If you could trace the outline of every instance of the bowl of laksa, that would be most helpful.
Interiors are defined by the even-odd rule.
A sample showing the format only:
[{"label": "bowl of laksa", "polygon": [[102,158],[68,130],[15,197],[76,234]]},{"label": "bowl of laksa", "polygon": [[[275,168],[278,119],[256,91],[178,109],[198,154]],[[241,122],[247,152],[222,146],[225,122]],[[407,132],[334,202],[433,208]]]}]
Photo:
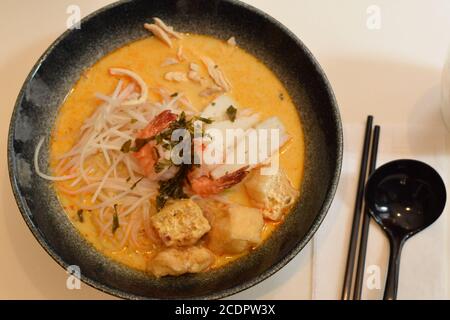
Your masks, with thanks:
[{"label": "bowl of laksa", "polygon": [[235,1],[136,1],[117,2],[81,20],[80,27],[66,32],[51,46],[34,67],[20,92],[11,122],[8,150],[10,177],[17,203],[25,220],[38,241],[62,267],[76,267],[82,280],[98,289],[123,298],[221,298],[241,291],[265,279],[281,268],[305,246],[321,223],[333,198],[340,172],[342,152],[342,132],[339,114],[330,86],[313,56],[297,38],[276,21],[256,9]]}]

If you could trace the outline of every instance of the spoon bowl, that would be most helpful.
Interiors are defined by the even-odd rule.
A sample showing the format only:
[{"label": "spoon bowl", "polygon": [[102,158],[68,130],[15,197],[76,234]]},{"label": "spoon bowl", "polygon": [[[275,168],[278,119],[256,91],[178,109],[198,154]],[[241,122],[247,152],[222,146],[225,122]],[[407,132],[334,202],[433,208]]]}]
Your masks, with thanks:
[{"label": "spoon bowl", "polygon": [[372,217],[378,223],[388,236],[391,248],[388,273],[384,296],[385,300],[395,300],[397,295],[398,275],[401,250],[404,243],[407,239],[430,225],[439,218],[444,209],[446,201],[446,191],[444,183],[439,174],[430,166],[422,162],[414,160],[397,160],[388,163],[377,169],[370,177],[367,183],[365,193],[366,204]]}]

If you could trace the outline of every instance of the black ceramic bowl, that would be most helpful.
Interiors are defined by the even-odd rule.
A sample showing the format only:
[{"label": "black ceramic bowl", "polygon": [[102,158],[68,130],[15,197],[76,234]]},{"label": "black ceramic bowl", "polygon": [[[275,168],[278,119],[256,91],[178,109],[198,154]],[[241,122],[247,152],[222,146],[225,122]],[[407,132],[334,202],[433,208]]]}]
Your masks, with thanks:
[{"label": "black ceramic bowl", "polygon": [[[299,39],[277,21],[256,9],[236,1],[226,0],[164,0],[156,1],[136,0],[115,3],[96,12],[83,20],[79,30],[68,31],[55,41],[39,60],[28,76],[18,97],[10,126],[8,145],[9,170],[12,187],[19,207],[24,219],[38,241],[61,266],[77,265],[81,268],[82,280],[95,288],[120,297],[133,299],[144,298],[222,298],[250,287],[265,279],[280,269],[298,253],[311,238],[324,218],[333,198],[337,185],[341,167],[342,149],[342,131],[339,113],[330,85],[315,59]],[[300,200],[286,220],[265,244],[252,253],[221,269],[200,274],[158,279],[110,260],[95,250],[77,231],[70,223],[55,195],[52,184],[38,177],[33,171],[33,154],[40,136],[49,136],[59,107],[83,71],[103,56],[124,45],[149,35],[142,26],[154,16],[160,17],[180,31],[213,35],[224,40],[236,35],[241,47],[255,55],[275,72],[285,85],[296,104],[304,127],[306,142],[306,168]],[[42,153],[42,166],[46,168],[48,151]]]}]

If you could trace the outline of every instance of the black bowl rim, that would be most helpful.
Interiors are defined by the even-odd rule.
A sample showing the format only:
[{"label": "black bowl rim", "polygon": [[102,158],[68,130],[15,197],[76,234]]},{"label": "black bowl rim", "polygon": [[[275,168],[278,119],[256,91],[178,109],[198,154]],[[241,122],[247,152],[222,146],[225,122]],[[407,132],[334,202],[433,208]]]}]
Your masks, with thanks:
[{"label": "black bowl rim", "polygon": [[[306,245],[311,239],[323,221],[330,207],[336,192],[342,168],[343,146],[343,132],[341,119],[336,99],[328,78],[311,52],[298,37],[280,22],[260,9],[238,0],[220,0],[251,11],[269,21],[288,35],[307,55],[317,72],[322,78],[332,106],[332,115],[336,124],[337,156],[336,167],[324,201],[319,213],[305,236],[291,252],[265,272],[254,278],[237,286],[204,296],[195,299],[221,299],[238,293],[256,285],[276,273],[295,257]],[[13,134],[18,110],[23,98],[28,84],[47,57],[61,41],[67,37],[73,30],[68,29],[53,42],[36,62],[26,79],[18,95],[11,118],[8,136],[7,153],[9,177],[15,199],[22,216],[28,227],[41,246],[65,271],[69,266],[50,245],[30,217],[31,213],[19,189],[14,173],[17,169],[14,163]],[[149,299],[148,297],[140,296],[107,286],[97,281],[81,275],[81,281],[98,290],[117,297],[127,299]],[[81,24],[110,9],[134,0],[120,0],[96,10],[82,19]]]}]

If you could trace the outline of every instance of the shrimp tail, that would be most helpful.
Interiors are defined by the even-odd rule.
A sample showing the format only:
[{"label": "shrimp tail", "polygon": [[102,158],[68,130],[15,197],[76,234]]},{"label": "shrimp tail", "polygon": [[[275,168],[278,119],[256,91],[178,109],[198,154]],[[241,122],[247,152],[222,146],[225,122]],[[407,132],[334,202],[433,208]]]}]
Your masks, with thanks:
[{"label": "shrimp tail", "polygon": [[[166,110],[157,115],[138,135],[139,138],[144,139],[151,138],[155,136],[170,126],[171,123],[177,119],[177,115],[173,113],[169,110]],[[158,159],[158,155],[155,152],[155,142],[149,142],[138,151],[134,153],[134,157],[138,160],[138,162],[143,169],[147,177],[151,177],[155,174],[154,167]]]},{"label": "shrimp tail", "polygon": [[170,124],[177,119],[177,115],[169,110],[165,110],[159,114],[151,121],[149,123],[140,133],[139,136],[141,138],[150,138],[154,136],[169,127]]},{"label": "shrimp tail", "polygon": [[216,180],[217,181],[217,185],[224,190],[229,188],[235,185],[240,182],[246,177],[249,172],[248,170],[249,166],[247,166],[231,173],[229,173]]},{"label": "shrimp tail", "polygon": [[190,184],[193,192],[201,196],[205,197],[218,194],[227,189],[239,183],[246,177],[249,172],[248,169],[248,165],[234,172],[225,175],[215,180],[210,177],[206,176],[199,177],[190,180]]}]

